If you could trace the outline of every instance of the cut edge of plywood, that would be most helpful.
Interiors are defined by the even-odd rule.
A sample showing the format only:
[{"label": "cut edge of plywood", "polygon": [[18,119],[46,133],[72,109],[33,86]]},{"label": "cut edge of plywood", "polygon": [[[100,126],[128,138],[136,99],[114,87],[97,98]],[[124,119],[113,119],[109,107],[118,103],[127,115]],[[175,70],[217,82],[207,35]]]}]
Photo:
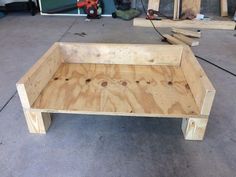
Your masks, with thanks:
[{"label": "cut edge of plywood", "polygon": [[166,38],[167,42],[168,42],[173,45],[186,45],[184,42],[168,34],[166,34],[162,35]]},{"label": "cut edge of plywood", "polygon": [[[235,28],[235,22],[233,21],[218,21],[196,20],[185,20],[175,21],[167,19],[162,19],[164,20],[156,21],[152,21],[156,27],[163,27],[188,28],[207,29],[217,29],[234,30]],[[134,26],[145,27],[153,27],[149,20],[147,20],[143,18],[136,18],[133,20],[133,24]]]}]

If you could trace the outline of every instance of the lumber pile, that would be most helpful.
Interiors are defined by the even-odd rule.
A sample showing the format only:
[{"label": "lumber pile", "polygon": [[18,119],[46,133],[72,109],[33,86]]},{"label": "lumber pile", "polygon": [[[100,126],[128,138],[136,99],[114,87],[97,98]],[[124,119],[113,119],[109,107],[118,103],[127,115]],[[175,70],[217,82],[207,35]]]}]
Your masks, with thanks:
[{"label": "lumber pile", "polygon": [[193,47],[193,46],[197,46],[199,45],[199,41],[195,39],[201,37],[201,33],[200,31],[196,31],[198,32],[182,29],[176,28],[172,28],[173,35],[165,34],[163,35],[170,44],[181,45],[187,45]]}]

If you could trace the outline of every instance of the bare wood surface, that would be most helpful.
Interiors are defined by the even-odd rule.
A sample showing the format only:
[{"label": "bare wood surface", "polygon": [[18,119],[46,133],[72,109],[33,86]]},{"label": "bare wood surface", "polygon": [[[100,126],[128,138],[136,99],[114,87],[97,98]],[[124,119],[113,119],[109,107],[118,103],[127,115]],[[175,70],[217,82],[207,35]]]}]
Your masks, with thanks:
[{"label": "bare wood surface", "polygon": [[[175,21],[167,19],[159,21],[153,21],[154,25],[157,27],[169,27],[184,28],[188,28],[207,29],[217,29],[234,30],[235,28],[235,22],[231,21],[217,21],[191,20],[187,20]],[[149,20],[147,20],[143,18],[136,18],[133,20],[133,24],[134,26],[147,27],[153,27]]]},{"label": "bare wood surface", "polygon": [[194,14],[195,15],[199,13],[200,13],[201,7],[201,0],[182,0],[182,11],[183,13],[187,11],[185,10],[191,9]]},{"label": "bare wood surface", "polygon": [[208,121],[208,119],[200,119],[192,118],[182,119],[182,131],[186,140],[203,140],[205,135],[206,130]]},{"label": "bare wood surface", "polygon": [[183,29],[176,28],[172,28],[172,32],[179,34],[183,34],[183,35],[196,38],[200,38],[201,36],[201,32],[197,32]]},{"label": "bare wood surface", "polygon": [[174,0],[174,7],[173,20],[179,20],[179,19],[180,15],[179,17],[180,13],[180,0]]},{"label": "bare wood surface", "polygon": [[62,61],[62,60],[58,44],[56,42],[42,57],[17,83],[17,88],[20,99],[23,107],[26,108],[30,108],[30,107],[35,100],[51,78],[54,74],[60,65]]},{"label": "bare wood surface", "polygon": [[151,9],[159,11],[160,0],[149,0],[148,3],[148,9]]},{"label": "bare wood surface", "polygon": [[205,117],[200,115],[192,94],[180,67],[168,66],[145,66],[123,65],[83,64],[62,64],[54,76],[37,99],[32,108],[45,111],[52,112],[78,113],[87,114],[123,115],[136,116],[152,116],[177,117],[182,118],[190,115],[194,117]]},{"label": "bare wood surface", "polygon": [[195,57],[188,46],[187,45],[184,49],[182,58],[181,67],[185,76],[186,79],[190,87],[196,103],[202,115],[209,115],[210,113],[214,98],[216,93],[215,89],[209,80],[207,76],[203,70]]},{"label": "bare wood surface", "polygon": [[168,34],[165,34],[163,35],[170,44],[177,45],[186,45],[184,42]]},{"label": "bare wood surface", "polygon": [[221,12],[221,16],[224,16],[222,17],[228,16],[228,1],[226,0],[220,0]]},{"label": "bare wood surface", "polygon": [[188,37],[184,35],[180,34],[173,34],[173,38],[174,37],[182,41],[188,45],[191,46],[198,46],[199,45],[199,41],[196,40]]},{"label": "bare wood surface", "polygon": [[29,110],[24,110],[24,112],[26,120],[28,127],[30,133],[34,133],[45,134],[49,127],[51,123],[51,118],[49,113],[45,113],[34,111],[36,112]]},{"label": "bare wood surface", "polygon": [[181,58],[182,52],[183,47],[179,46],[171,46],[143,44],[101,44],[93,43],[95,44],[89,43],[90,44],[84,43],[61,43],[61,53],[64,57],[64,61],[68,63],[92,63],[97,64],[95,63],[108,64],[124,64],[147,65],[170,65],[179,66]]}]

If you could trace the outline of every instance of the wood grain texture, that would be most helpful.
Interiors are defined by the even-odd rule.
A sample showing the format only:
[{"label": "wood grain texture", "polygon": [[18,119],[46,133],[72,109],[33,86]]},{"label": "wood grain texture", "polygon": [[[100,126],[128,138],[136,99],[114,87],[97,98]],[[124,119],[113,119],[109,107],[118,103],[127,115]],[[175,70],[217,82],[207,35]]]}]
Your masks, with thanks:
[{"label": "wood grain texture", "polygon": [[182,118],[190,115],[194,117],[202,117],[199,112],[191,92],[180,67],[168,66],[145,66],[123,65],[84,64],[62,64],[41,94],[33,105],[33,109],[41,111],[50,112],[78,113],[87,114],[96,114],[115,115],[161,117],[159,116],[170,117],[177,117]]},{"label": "wood grain texture", "polygon": [[[234,30],[235,28],[235,22],[231,21],[208,21],[200,20],[187,20],[175,21],[167,19],[164,19],[160,21],[153,21],[154,25],[157,27],[169,27],[184,28],[188,28],[207,29],[217,29]],[[149,27],[153,27],[151,23],[147,20],[143,18],[136,18],[133,20],[133,24],[134,26]]]},{"label": "wood grain texture", "polygon": [[174,37],[182,41],[188,45],[191,46],[198,46],[199,45],[199,41],[196,40],[188,37],[184,35],[180,34],[173,34],[173,38]]},{"label": "wood grain texture", "polygon": [[49,127],[51,123],[51,118],[49,113],[35,112],[31,110],[24,110],[24,113],[28,127],[30,133],[32,133],[45,134]]},{"label": "wood grain texture", "polygon": [[170,44],[177,45],[186,45],[184,42],[168,34],[165,34],[163,35]]},{"label": "wood grain texture", "polygon": [[208,119],[200,119],[192,118],[182,119],[182,131],[186,140],[203,140],[205,134],[208,121]]},{"label": "wood grain texture", "polygon": [[191,9],[194,13],[195,16],[197,14],[200,13],[201,7],[201,0],[182,0],[182,12],[184,13],[186,10]]},{"label": "wood grain texture", "polygon": [[105,64],[125,64],[146,65],[172,65],[179,66],[183,47],[179,46],[172,46],[141,44],[109,44],[75,43],[61,43],[61,52],[64,57],[64,61],[67,63],[89,63],[100,64],[98,63]]},{"label": "wood grain texture", "polygon": [[148,9],[151,9],[159,11],[160,0],[149,0],[148,3]]},{"label": "wood grain texture", "polygon": [[222,15],[223,17],[228,16],[228,1],[226,0],[220,0],[221,13],[221,17]]},{"label": "wood grain texture", "polygon": [[188,46],[185,46],[183,53],[182,59],[181,66],[182,69],[186,79],[190,87],[196,103],[202,115],[209,115],[211,110],[216,91],[215,89],[209,80],[207,76],[196,59],[191,50]]},{"label": "wood grain texture", "polygon": [[16,84],[19,96],[23,107],[26,108],[30,108],[30,107],[36,99],[40,93],[54,74],[60,65],[62,61],[62,60],[58,44],[56,42],[42,57]]},{"label": "wood grain texture", "polygon": [[201,32],[197,32],[183,29],[176,28],[172,28],[172,32],[179,34],[181,34],[187,36],[196,38],[200,38],[201,36]]}]

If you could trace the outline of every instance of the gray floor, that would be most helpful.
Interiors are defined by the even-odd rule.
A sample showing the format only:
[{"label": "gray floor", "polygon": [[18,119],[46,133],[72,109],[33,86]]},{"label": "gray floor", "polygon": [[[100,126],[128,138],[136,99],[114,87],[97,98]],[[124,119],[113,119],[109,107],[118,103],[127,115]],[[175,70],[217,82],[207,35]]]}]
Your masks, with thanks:
[{"label": "gray floor", "polygon": [[[204,62],[200,62],[217,90],[217,94],[212,111],[205,140],[201,142],[184,141],[180,127],[182,121],[174,119],[137,118],[72,115],[53,115],[53,122],[46,136],[40,135],[33,135],[28,133],[18,95],[15,95],[0,113],[0,177],[7,177],[140,177],[167,177],[171,176],[184,177],[232,177],[236,176],[236,78]],[[66,17],[49,17],[21,15],[11,15],[0,20],[0,109],[15,92],[15,83],[55,41],[92,42],[144,43],[161,43],[159,38],[151,28],[143,28],[133,27],[131,22],[126,22],[109,18],[85,22],[84,18]],[[235,31],[209,30],[202,30],[203,36],[200,41],[200,46],[193,49],[196,54],[208,58],[212,61],[236,73],[236,42]],[[84,32],[88,35],[83,37],[73,34]],[[161,29],[162,32],[170,30],[168,29]]]}]

